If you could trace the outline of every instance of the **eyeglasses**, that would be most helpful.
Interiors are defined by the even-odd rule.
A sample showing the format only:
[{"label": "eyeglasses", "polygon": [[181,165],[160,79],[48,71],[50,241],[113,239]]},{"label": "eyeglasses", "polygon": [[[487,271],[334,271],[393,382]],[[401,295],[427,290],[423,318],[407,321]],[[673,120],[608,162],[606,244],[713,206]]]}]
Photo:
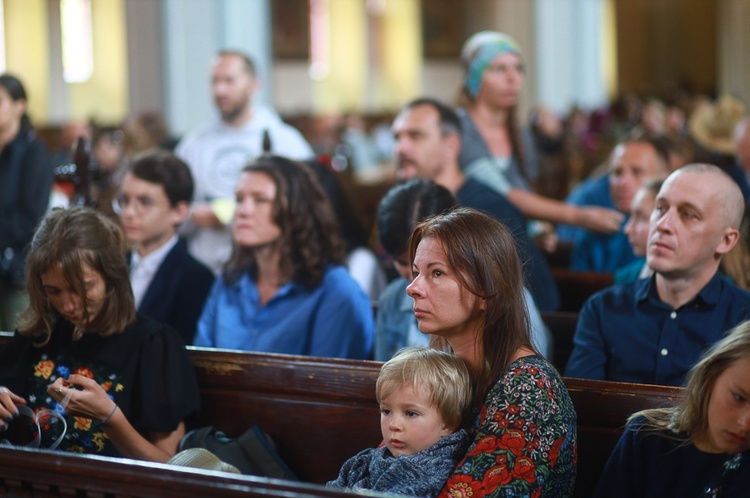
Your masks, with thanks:
[{"label": "eyeglasses", "polygon": [[115,213],[119,215],[132,204],[134,210],[137,214],[141,214],[151,209],[159,203],[157,201],[149,197],[137,197],[133,198],[123,195],[119,195],[113,199],[112,207]]}]

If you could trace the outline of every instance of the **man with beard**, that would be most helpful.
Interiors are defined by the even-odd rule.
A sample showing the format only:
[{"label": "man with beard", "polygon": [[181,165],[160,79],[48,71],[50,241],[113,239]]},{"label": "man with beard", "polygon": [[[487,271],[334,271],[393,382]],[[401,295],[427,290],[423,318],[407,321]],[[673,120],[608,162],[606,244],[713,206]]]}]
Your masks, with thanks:
[{"label": "man with beard", "polygon": [[253,98],[260,86],[254,63],[247,55],[236,51],[222,51],[216,56],[212,71],[212,91],[215,104],[220,114],[220,119],[190,133],[178,144],[175,153],[190,166],[195,182],[195,195],[190,217],[183,230],[191,254],[217,274],[230,255],[232,244],[230,231],[226,228],[227,218],[221,215],[222,211],[231,213],[231,202],[241,169],[248,161],[264,152],[263,145],[265,134],[270,140],[270,152],[297,160],[312,159],[313,151],[298,130],[284,123],[271,108],[253,105]]},{"label": "man with beard", "polygon": [[691,164],[677,170],[666,179],[657,195],[654,209],[651,215],[646,262],[655,272],[652,277],[621,286],[614,286],[594,294],[583,307],[574,338],[574,349],[565,372],[566,376],[591,379],[679,386],[705,349],[723,336],[725,332],[750,317],[750,294],[728,282],[718,271],[721,259],[737,244],[744,206],[743,196],[737,184],[721,168],[706,164]]},{"label": "man with beard", "polygon": [[393,122],[392,129],[395,138],[394,158],[400,177],[405,179],[418,178],[431,180],[452,192],[461,205],[483,211],[506,225],[514,235],[524,266],[526,283],[540,311],[553,311],[559,307],[559,297],[556,286],[545,258],[530,239],[527,230],[527,218],[502,195],[478,180],[464,176],[458,162],[458,156],[461,149],[461,123],[455,111],[437,100],[424,98],[412,101],[403,108]]}]

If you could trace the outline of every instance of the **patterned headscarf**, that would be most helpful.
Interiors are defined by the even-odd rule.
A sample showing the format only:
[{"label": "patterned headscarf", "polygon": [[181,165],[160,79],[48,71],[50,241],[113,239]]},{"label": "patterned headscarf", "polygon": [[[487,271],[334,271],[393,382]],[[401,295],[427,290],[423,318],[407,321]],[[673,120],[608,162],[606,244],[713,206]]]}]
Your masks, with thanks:
[{"label": "patterned headscarf", "polygon": [[483,77],[491,62],[500,54],[509,52],[523,58],[520,48],[516,41],[506,34],[494,31],[482,31],[471,36],[465,43],[461,52],[461,59],[465,69],[465,86],[468,93],[472,98],[476,97],[480,90]]}]

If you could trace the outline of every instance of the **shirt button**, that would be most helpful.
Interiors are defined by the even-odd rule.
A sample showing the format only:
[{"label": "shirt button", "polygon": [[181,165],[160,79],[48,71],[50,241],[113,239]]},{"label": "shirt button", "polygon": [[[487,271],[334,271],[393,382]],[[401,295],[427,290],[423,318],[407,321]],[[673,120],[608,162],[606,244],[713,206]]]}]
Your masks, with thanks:
[{"label": "shirt button", "polygon": [[672,311],[670,315],[671,318],[674,319],[677,317],[677,313],[676,311]]},{"label": "shirt button", "polygon": [[660,352],[661,355],[663,356],[667,356],[668,354],[668,349],[666,348],[662,348]]}]

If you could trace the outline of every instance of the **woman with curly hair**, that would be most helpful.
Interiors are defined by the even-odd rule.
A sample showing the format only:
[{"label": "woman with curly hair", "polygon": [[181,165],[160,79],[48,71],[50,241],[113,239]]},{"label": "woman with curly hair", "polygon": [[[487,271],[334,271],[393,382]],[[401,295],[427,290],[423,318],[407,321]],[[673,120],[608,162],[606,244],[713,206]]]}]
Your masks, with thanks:
[{"label": "woman with curly hair", "polygon": [[420,332],[438,337],[431,342],[435,347],[448,348],[466,362],[473,381],[475,414],[468,429],[474,441],[438,496],[442,498],[497,496],[512,497],[533,496],[562,498],[572,496],[575,477],[576,431],[576,416],[572,402],[559,374],[538,352],[531,341],[528,313],[524,301],[521,265],[512,234],[505,226],[488,216],[469,208],[460,208],[424,221],[415,228],[408,246],[413,278],[406,291],[414,299],[414,312]]},{"label": "woman with curly hair", "polygon": [[279,156],[263,155],[244,167],[236,189],[236,209],[233,227],[234,249],[221,278],[216,281],[199,320],[194,344],[198,346],[315,356],[366,359],[371,355],[374,330],[372,308],[365,294],[343,266],[345,250],[333,212],[324,192],[307,166]]},{"label": "woman with curly hair", "polygon": [[608,460],[594,496],[612,498],[683,496],[746,497],[750,488],[750,378],[750,321],[746,321],[728,332],[726,336],[714,345],[692,369],[685,390],[685,396],[676,406],[641,411],[630,417],[628,426]]}]

